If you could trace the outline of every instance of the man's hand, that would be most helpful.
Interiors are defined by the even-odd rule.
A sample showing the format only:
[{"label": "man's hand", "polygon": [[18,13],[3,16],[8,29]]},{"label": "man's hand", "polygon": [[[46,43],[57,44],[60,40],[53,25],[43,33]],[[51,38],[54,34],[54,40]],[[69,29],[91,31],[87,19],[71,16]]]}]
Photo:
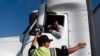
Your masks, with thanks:
[{"label": "man's hand", "polygon": [[52,31],[52,29],[49,29],[50,34]]},{"label": "man's hand", "polygon": [[79,43],[78,46],[80,49],[83,48],[85,48],[86,44],[87,43]]}]

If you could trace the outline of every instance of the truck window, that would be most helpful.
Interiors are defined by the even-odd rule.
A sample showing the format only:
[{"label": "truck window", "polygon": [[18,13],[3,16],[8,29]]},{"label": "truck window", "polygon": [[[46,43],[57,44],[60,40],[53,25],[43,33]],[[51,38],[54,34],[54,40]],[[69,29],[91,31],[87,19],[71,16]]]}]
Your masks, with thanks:
[{"label": "truck window", "polygon": [[63,28],[64,22],[64,16],[62,15],[47,15],[46,22],[45,23],[44,32],[46,33],[50,33],[54,36],[59,39],[61,38],[61,35],[63,31],[64,26]]}]

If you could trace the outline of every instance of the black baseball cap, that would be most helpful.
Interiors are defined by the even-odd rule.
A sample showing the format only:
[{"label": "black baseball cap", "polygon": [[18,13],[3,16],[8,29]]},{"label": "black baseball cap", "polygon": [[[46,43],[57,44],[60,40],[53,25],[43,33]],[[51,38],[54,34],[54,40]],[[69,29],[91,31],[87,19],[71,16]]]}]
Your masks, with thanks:
[{"label": "black baseball cap", "polygon": [[50,42],[54,40],[50,39],[49,39],[47,35],[40,35],[42,36],[38,37],[37,42],[41,43],[46,42]]}]

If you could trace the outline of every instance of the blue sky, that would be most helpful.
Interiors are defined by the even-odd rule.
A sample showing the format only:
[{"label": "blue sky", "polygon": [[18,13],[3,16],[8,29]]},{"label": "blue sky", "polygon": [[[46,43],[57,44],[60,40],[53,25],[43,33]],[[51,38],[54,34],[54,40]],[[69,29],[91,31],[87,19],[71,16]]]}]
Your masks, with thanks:
[{"label": "blue sky", "polygon": [[[27,28],[29,21],[28,23],[29,19],[30,18],[28,18],[31,11],[35,10],[36,8],[37,10],[42,0],[0,0],[0,37],[4,37],[9,36],[18,35],[22,33],[23,33],[23,31]],[[92,0],[91,4],[92,2],[92,9],[96,9],[94,8],[96,7],[99,2],[100,4],[100,0]]]}]

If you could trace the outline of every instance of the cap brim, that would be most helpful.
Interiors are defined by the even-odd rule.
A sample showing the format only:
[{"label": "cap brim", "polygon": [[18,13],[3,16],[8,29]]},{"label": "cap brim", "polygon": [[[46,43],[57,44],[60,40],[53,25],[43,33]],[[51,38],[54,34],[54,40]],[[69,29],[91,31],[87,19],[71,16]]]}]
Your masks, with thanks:
[{"label": "cap brim", "polygon": [[53,41],[53,39],[50,39],[49,42]]}]

